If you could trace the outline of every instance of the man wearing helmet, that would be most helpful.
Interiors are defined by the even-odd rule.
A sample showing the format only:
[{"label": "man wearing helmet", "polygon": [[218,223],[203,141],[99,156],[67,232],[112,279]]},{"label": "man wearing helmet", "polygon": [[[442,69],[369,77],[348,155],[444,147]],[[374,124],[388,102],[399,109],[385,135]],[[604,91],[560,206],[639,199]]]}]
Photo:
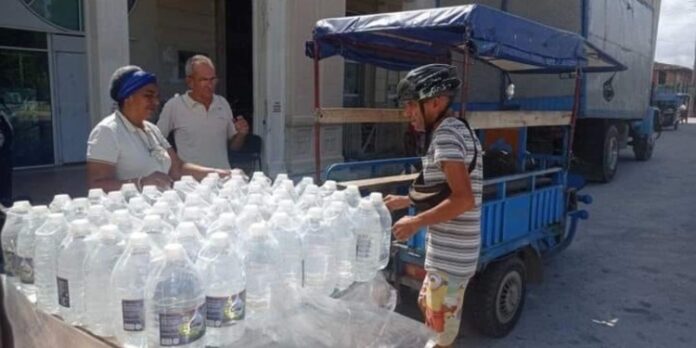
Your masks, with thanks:
[{"label": "man wearing helmet", "polygon": [[[386,196],[385,202],[391,211],[405,209],[414,203],[419,210],[417,215],[404,217],[394,224],[393,231],[395,238],[402,241],[408,239],[423,227],[428,227],[425,267],[427,274],[420,293],[418,303],[425,316],[426,325],[437,332],[437,338],[430,346],[447,347],[454,343],[459,330],[464,293],[469,280],[475,274],[480,248],[480,227],[482,184],[482,165],[480,143],[466,121],[455,116],[450,108],[461,84],[455,67],[443,64],[432,64],[419,67],[409,72],[398,85],[399,98],[414,129],[424,134],[427,140],[427,150],[422,160],[423,168],[421,174],[412,187],[410,196]],[[436,197],[430,196],[427,201],[418,196],[418,187],[430,186],[441,191]]]}]

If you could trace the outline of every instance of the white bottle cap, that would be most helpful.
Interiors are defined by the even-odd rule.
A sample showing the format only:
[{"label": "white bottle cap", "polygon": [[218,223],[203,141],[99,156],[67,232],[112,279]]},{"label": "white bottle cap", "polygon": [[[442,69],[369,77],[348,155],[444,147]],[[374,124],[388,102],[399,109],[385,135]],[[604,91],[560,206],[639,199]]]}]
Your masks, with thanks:
[{"label": "white bottle cap", "polygon": [[135,184],[133,183],[124,183],[121,188],[121,191],[125,192],[132,191],[137,191],[137,188]]},{"label": "white bottle cap", "polygon": [[194,223],[190,221],[180,222],[176,229],[176,233],[179,237],[188,236],[199,236],[200,234],[199,230],[198,229]]},{"label": "white bottle cap", "polygon": [[314,179],[311,177],[303,177],[301,180],[301,182],[307,184],[307,185],[312,184],[313,186],[314,182]]},{"label": "white bottle cap", "polygon": [[370,198],[373,203],[378,203],[382,202],[383,198],[383,197],[382,193],[377,192],[373,192],[370,194]]},{"label": "white bottle cap", "polygon": [[337,185],[336,181],[332,180],[328,180],[324,183],[323,187],[326,189],[332,190],[336,190],[337,186]]},{"label": "white bottle cap", "polygon": [[118,239],[119,230],[118,230],[117,226],[110,224],[100,227],[99,232],[99,238],[102,239],[110,240],[114,240]]},{"label": "white bottle cap", "polygon": [[[59,203],[63,203],[68,202],[72,199],[71,198],[68,194],[58,194],[56,195],[55,195],[52,202]],[[97,189],[100,190],[102,189]],[[91,189],[90,192],[92,191]],[[15,204],[17,203],[16,201]]]},{"label": "white bottle cap", "polygon": [[359,196],[359,190],[357,186],[355,185],[349,185],[346,187],[346,191],[352,194],[357,193]]},{"label": "white bottle cap", "polygon": [[211,172],[206,175],[206,178],[210,178],[216,180],[217,180],[221,177],[220,176],[217,172]]},{"label": "white bottle cap", "polygon": [[314,184],[309,184],[305,189],[304,194],[315,194],[319,192],[319,187]]},{"label": "white bottle cap", "polygon": [[143,193],[155,193],[159,192],[159,191],[155,185],[146,185],[144,186],[143,187]]},{"label": "white bottle cap", "polygon": [[255,238],[261,237],[265,236],[266,232],[266,227],[267,229],[266,223],[262,222],[259,222],[252,224],[249,229],[249,231],[250,237]]},{"label": "white bottle cap", "polygon": [[178,243],[170,243],[166,245],[165,244],[164,251],[165,257],[168,259],[175,260],[188,257],[187,256],[186,251],[182,245]]},{"label": "white bottle cap", "polygon": [[89,202],[87,198],[81,197],[80,198],[76,198],[72,200],[72,204],[78,206],[85,206],[85,207],[89,206]]},{"label": "white bottle cap", "polygon": [[229,237],[227,233],[221,232],[215,232],[210,236],[210,240],[211,244],[217,247],[225,247],[229,245]]},{"label": "white bottle cap", "polygon": [[161,218],[159,215],[151,214],[150,215],[146,215],[143,221],[145,225],[155,225],[160,223],[161,222]]},{"label": "white bottle cap", "polygon": [[225,212],[220,215],[219,219],[222,223],[229,224],[235,224],[236,220],[236,215],[232,212]]},{"label": "white bottle cap", "polygon": [[88,220],[84,219],[77,219],[72,222],[70,227],[73,235],[76,236],[86,236],[90,234],[91,233],[90,224]]},{"label": "white bottle cap", "polygon": [[346,195],[344,191],[335,191],[332,195],[333,200],[336,201],[345,201],[346,199]]},{"label": "white bottle cap", "polygon": [[124,209],[119,209],[115,211],[114,211],[112,215],[113,218],[116,219],[120,220],[130,218],[130,214],[128,210]]},{"label": "white bottle cap", "polygon": [[359,208],[362,209],[373,209],[373,204],[371,201],[367,200],[361,199],[359,204]]},{"label": "white bottle cap", "polygon": [[175,190],[168,190],[164,192],[163,191],[162,197],[166,200],[178,201],[180,200],[178,194]]},{"label": "white bottle cap", "polygon": [[114,199],[119,200],[123,199],[123,196],[121,192],[119,191],[112,191],[108,193],[107,196],[109,199],[114,200]]},{"label": "white bottle cap", "polygon": [[322,219],[323,216],[321,208],[315,207],[313,207],[309,209],[308,213],[308,217],[311,219]]},{"label": "white bottle cap", "polygon": [[96,205],[91,205],[88,210],[88,214],[93,215],[102,214],[106,212],[106,208],[103,205],[99,204],[94,204]]},{"label": "white bottle cap", "polygon": [[130,234],[129,239],[130,244],[131,244],[135,247],[145,247],[149,246],[149,242],[147,234],[142,232],[134,232]]},{"label": "white bottle cap", "polygon": [[[91,198],[100,198],[104,196],[105,196],[105,192],[100,188],[93,188],[88,191],[88,197]],[[69,200],[69,195],[68,198]]]},{"label": "white bottle cap", "polygon": [[173,187],[174,190],[181,190],[186,187],[187,187],[187,183],[182,180],[183,181],[180,181],[174,182]]},{"label": "white bottle cap", "polygon": [[31,213],[34,215],[44,215],[49,213],[49,210],[47,206],[45,205],[36,205],[38,206],[33,206],[31,209]]},{"label": "white bottle cap", "polygon": [[64,214],[62,213],[49,213],[48,215],[48,219],[51,220],[55,221],[56,220],[60,220],[64,219]]},{"label": "white bottle cap", "polygon": [[182,175],[180,181],[186,183],[196,183],[196,181],[193,177],[193,176],[188,175],[184,175],[183,177]]}]

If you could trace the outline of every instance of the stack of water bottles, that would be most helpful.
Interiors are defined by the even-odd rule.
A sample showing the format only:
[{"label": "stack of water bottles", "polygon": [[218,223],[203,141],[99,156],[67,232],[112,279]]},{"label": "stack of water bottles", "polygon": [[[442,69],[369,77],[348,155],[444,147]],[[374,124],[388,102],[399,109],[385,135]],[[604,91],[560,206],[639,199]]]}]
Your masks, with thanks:
[{"label": "stack of water bottles", "polygon": [[170,190],[162,192],[153,186],[144,186],[141,192],[133,184],[124,184],[120,191],[105,193],[99,189],[90,190],[87,198],[72,198],[64,194],[56,195],[49,206],[31,206],[27,201],[18,201],[6,212],[7,218],[2,234],[2,248],[8,280],[34,301],[41,310],[57,315],[70,324],[87,328],[96,335],[116,338],[126,347],[162,347],[166,346],[215,347],[230,345],[244,336],[246,330],[261,330],[274,319],[276,308],[287,304],[289,292],[295,291],[328,298],[354,285],[371,281],[389,262],[391,217],[378,192],[363,198],[355,186],[339,191],[335,182],[328,181],[318,188],[311,178],[304,178],[296,185],[284,174],[279,174],[273,182],[261,172],[255,172],[250,180],[238,171],[222,180],[217,174],[210,174],[200,182],[189,176],[182,177]]}]

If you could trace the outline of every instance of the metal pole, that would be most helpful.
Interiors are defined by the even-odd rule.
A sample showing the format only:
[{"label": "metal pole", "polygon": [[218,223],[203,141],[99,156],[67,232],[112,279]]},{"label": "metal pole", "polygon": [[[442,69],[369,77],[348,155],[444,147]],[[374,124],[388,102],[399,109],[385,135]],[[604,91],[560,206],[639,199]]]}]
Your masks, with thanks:
[{"label": "metal pole", "polygon": [[468,95],[468,71],[469,59],[470,53],[469,55],[468,43],[463,53],[464,54],[463,61],[462,78],[462,82],[460,108],[460,116],[462,119],[466,119],[466,113],[467,107],[466,107]]},{"label": "metal pole", "polygon": [[573,153],[573,146],[577,119],[579,115],[582,82],[582,78],[581,74],[582,72],[580,68],[576,68],[575,89],[573,107],[571,116],[570,133],[568,137],[568,143],[566,163],[568,169],[570,165],[572,159]]},{"label": "metal pole", "polygon": [[320,78],[319,55],[319,42],[314,39],[314,116],[315,116],[314,133],[315,166],[315,179],[318,185],[321,180],[321,152],[320,143],[321,145],[320,136],[320,124],[317,117],[320,117]]}]

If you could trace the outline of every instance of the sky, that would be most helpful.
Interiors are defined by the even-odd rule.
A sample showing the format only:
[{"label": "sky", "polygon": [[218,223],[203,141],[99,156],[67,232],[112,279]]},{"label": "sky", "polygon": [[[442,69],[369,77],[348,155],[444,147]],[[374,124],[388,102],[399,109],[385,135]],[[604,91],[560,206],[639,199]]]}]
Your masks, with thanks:
[{"label": "sky", "polygon": [[696,39],[696,0],[662,0],[658,29],[656,53],[655,60],[659,62],[679,65],[692,68],[694,64],[694,59]]}]

